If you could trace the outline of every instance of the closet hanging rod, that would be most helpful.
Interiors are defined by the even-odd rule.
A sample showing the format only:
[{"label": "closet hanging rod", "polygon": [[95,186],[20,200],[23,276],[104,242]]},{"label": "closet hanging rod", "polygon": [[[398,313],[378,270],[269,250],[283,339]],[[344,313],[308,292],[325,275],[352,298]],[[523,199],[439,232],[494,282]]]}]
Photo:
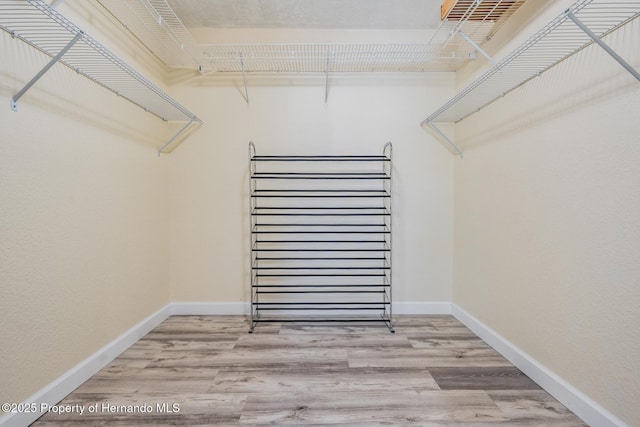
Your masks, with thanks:
[{"label": "closet hanging rod", "polygon": [[41,0],[3,0],[0,4],[0,28],[8,33],[35,48],[53,59],[21,90],[13,98],[11,103],[12,109],[17,110],[17,101],[54,63],[59,62],[103,87],[165,121],[187,121],[188,125],[183,128],[161,147],[162,151],[193,124],[202,124],[202,120],[179,103],[126,63],[56,10]]}]

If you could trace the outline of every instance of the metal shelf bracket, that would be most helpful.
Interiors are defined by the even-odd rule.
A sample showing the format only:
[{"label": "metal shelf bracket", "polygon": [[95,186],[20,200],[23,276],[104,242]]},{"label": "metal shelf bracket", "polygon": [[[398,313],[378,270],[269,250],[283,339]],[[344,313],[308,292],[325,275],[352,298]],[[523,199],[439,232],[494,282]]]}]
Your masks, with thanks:
[{"label": "metal shelf bracket", "polygon": [[74,44],[84,36],[84,32],[80,31],[76,35],[56,56],[51,59],[47,65],[41,70],[19,91],[11,98],[10,103],[11,109],[16,112],[18,111],[17,101],[54,65],[55,65]]},{"label": "metal shelf bracket", "polygon": [[463,31],[461,29],[457,31],[475,50],[483,55],[491,64],[495,66],[498,63],[493,58],[474,41]]},{"label": "metal shelf bracket", "polygon": [[614,59],[631,74],[638,80],[640,81],[640,73],[636,70],[619,55],[599,37],[594,33],[581,21],[580,21],[569,8],[565,13],[568,18],[570,19],[586,34],[597,44],[603,49]]},{"label": "metal shelf bracket", "polygon": [[245,99],[247,103],[248,105],[249,103],[249,97],[248,93],[246,75],[244,63],[243,54],[239,52],[239,55],[241,67],[243,82],[245,94]]},{"label": "metal shelf bracket", "polygon": [[328,52],[326,60],[325,79],[325,97],[324,101],[326,105],[328,100],[329,86],[329,74],[330,60],[330,56]]},{"label": "metal shelf bracket", "polygon": [[203,122],[199,120],[194,120],[192,119],[185,125],[176,133],[164,144],[157,150],[158,157],[163,153],[164,149],[174,142],[177,138],[185,132],[193,123],[198,123],[200,126]]},{"label": "metal shelf bracket", "polygon": [[431,121],[425,120],[420,124],[429,126],[436,133],[450,146],[461,159],[463,158],[463,151],[440,129]]}]

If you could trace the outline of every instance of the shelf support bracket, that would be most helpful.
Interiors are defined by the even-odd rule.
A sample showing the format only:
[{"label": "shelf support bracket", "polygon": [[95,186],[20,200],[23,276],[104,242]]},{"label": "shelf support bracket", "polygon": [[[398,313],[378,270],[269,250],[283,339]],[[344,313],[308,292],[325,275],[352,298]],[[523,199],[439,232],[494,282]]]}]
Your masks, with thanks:
[{"label": "shelf support bracket", "polygon": [[52,66],[56,64],[71,47],[80,39],[84,36],[84,32],[81,31],[75,35],[75,36],[56,56],[52,58],[48,64],[41,70],[18,92],[11,98],[10,103],[11,109],[14,111],[18,111],[17,101],[49,70]]},{"label": "shelf support bracket", "polygon": [[330,59],[330,55],[328,52],[326,61],[325,78],[325,104],[326,104],[328,100],[329,86],[329,75]]},{"label": "shelf support bracket", "polygon": [[193,124],[195,120],[191,119],[190,121],[175,134],[164,144],[157,150],[158,158],[163,151],[163,150],[172,143]]},{"label": "shelf support bracket", "polygon": [[570,19],[584,32],[596,43],[608,53],[612,57],[623,67],[638,80],[640,81],[640,73],[636,70],[613,50],[612,48],[605,43],[569,10],[566,11],[566,16]]},{"label": "shelf support bracket", "polygon": [[246,75],[244,64],[243,55],[244,54],[240,53],[240,62],[243,80],[245,95],[245,99],[247,103],[248,105],[249,103],[249,98],[247,86]]},{"label": "shelf support bracket", "polygon": [[459,155],[462,160],[463,156],[463,152],[445,133],[436,126],[433,122],[425,120],[421,123],[428,126],[437,133],[440,137],[444,139],[445,142],[455,151],[457,155]]},{"label": "shelf support bracket", "polygon": [[498,63],[494,59],[475,42],[463,31],[461,29],[457,31],[475,50],[483,55],[491,64],[495,66]]}]

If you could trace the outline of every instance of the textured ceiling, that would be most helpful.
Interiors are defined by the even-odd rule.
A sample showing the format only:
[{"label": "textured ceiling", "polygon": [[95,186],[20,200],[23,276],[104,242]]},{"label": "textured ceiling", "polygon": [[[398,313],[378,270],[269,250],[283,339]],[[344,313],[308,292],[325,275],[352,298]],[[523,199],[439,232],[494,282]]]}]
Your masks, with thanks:
[{"label": "textured ceiling", "polygon": [[440,5],[443,0],[166,0],[187,28],[202,27],[225,28],[307,28],[330,29],[435,29],[440,21]]}]

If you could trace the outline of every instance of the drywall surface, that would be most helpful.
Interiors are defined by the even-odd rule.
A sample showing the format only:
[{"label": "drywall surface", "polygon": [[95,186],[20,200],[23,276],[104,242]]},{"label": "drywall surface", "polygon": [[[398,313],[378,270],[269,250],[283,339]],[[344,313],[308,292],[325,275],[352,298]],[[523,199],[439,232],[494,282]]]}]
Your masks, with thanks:
[{"label": "drywall surface", "polygon": [[[640,186],[640,151],[639,138],[640,83],[596,46],[591,46],[456,126],[457,141],[465,150],[464,160],[455,161],[454,272],[453,301],[629,425],[640,425],[638,406],[640,399],[640,318],[637,307],[640,296]],[[635,21],[604,39],[639,70],[640,54],[636,46],[640,36],[640,22]]]},{"label": "drywall surface", "polygon": [[[9,99],[48,62],[49,58],[0,30],[0,343],[0,402],[20,402],[32,395],[130,328],[169,302],[168,267],[166,158],[157,158],[154,147],[163,142],[156,129],[161,121],[62,65],[56,65],[19,100],[19,112],[9,109]],[[90,2],[82,2],[78,11],[67,8],[64,12],[93,36],[102,40],[99,27],[87,24],[79,13],[89,13]],[[92,22],[100,24],[99,16],[93,15]]]},{"label": "drywall surface", "polygon": [[394,213],[393,224],[393,295],[395,301],[451,301],[452,189],[453,159],[431,136],[419,127],[420,117],[453,94],[453,74],[442,73],[428,76],[330,76],[328,101],[325,105],[324,76],[263,79],[250,76],[248,89],[250,104],[245,101],[242,80],[236,76],[235,87],[206,76],[183,82],[174,93],[185,99],[201,114],[205,124],[190,140],[172,153],[170,162],[171,214],[171,285],[172,301],[249,301],[248,141],[253,141],[260,155],[313,154],[382,154],[384,143],[393,142]]}]

